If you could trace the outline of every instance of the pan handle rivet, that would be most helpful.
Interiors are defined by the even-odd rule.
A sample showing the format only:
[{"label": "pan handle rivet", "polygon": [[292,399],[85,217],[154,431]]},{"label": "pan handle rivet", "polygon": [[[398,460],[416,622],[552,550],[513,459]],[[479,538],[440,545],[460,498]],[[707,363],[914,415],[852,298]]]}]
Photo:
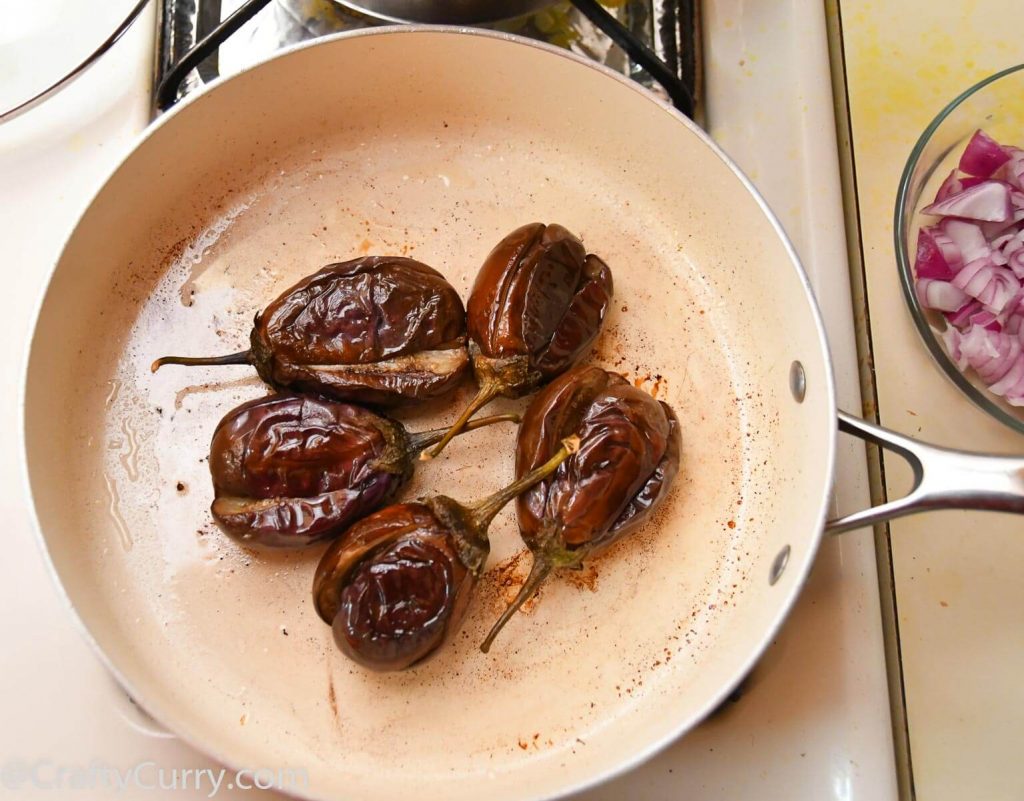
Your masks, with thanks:
[{"label": "pan handle rivet", "polygon": [[795,361],[791,363],[789,380],[791,392],[793,396],[798,403],[802,403],[806,394],[806,376],[804,368],[800,361]]},{"label": "pan handle rivet", "polygon": [[772,563],[769,576],[769,582],[770,586],[775,585],[782,575],[787,565],[791,551],[791,547],[787,544],[778,553]]}]

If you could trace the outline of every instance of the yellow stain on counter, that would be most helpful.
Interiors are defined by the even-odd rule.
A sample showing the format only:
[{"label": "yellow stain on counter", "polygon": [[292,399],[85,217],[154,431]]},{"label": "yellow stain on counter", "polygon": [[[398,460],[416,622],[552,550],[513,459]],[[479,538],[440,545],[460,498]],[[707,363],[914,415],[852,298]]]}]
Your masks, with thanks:
[{"label": "yellow stain on counter", "polygon": [[[891,5],[848,1],[841,5],[844,21],[843,31],[851,107],[857,127],[864,136],[906,139],[908,127],[913,139],[951,99],[980,79],[1021,59],[1018,30],[1001,32],[991,24],[991,19],[1012,18],[1015,2],[985,2],[985,9],[979,14],[979,0],[951,3],[940,3],[905,0],[900,5],[900,14],[893,14]],[[1001,16],[995,7],[1005,6],[1007,16]]]},{"label": "yellow stain on counter", "polygon": [[76,133],[67,138],[65,145],[67,150],[73,153],[80,153],[86,148],[87,144],[86,138],[80,133]]},{"label": "yellow stain on counter", "polygon": [[[856,158],[858,189],[867,250],[890,251],[891,217],[899,176],[916,140],[935,116],[955,97],[981,79],[1022,59],[1018,26],[992,26],[993,19],[1014,19],[1019,12],[1019,0],[972,0],[938,3],[933,0],[901,0],[897,11],[891,3],[879,3],[872,0],[841,0],[840,6],[853,144]],[[1022,107],[1021,98],[995,98],[1002,108]]]}]

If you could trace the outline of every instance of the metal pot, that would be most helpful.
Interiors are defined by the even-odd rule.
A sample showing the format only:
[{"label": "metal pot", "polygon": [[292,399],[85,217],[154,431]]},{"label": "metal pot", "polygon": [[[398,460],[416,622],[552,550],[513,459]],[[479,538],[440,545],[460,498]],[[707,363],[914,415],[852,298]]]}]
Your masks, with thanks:
[{"label": "metal pot", "polygon": [[536,12],[552,4],[552,0],[334,0],[340,4],[377,19],[396,22],[413,22],[431,24],[476,24],[499,21]]}]

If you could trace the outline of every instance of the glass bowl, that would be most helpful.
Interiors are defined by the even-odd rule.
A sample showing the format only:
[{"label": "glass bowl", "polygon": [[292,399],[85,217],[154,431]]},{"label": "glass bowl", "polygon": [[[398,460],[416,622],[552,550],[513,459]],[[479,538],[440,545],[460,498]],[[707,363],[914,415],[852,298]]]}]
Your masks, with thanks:
[{"label": "glass bowl", "polygon": [[979,127],[1002,144],[1024,147],[1024,64],[1004,70],[984,79],[962,93],[946,106],[923,132],[913,149],[901,177],[896,202],[894,226],[895,247],[902,289],[916,327],[924,343],[942,370],[970,400],[994,418],[1024,434],[1024,407],[1014,407],[989,391],[971,369],[962,373],[948,354],[941,337],[948,324],[942,314],[922,307],[915,291],[914,261],[919,227],[937,218],[920,214],[920,209],[932,201],[941,182],[957,164],[967,142]]}]

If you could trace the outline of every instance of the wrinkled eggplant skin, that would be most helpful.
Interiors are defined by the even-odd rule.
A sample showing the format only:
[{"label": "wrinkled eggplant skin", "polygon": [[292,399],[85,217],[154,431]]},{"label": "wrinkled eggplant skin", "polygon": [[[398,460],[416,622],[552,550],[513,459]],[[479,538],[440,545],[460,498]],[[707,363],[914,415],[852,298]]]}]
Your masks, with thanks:
[{"label": "wrinkled eggplant skin", "polygon": [[468,355],[465,348],[465,311],[460,297],[439,272],[410,258],[371,256],[327,266],[289,289],[257,316],[251,336],[252,359],[261,377],[271,385],[315,393],[342,400],[385,405],[405,400],[436,397],[453,390],[468,369]]},{"label": "wrinkled eggplant skin", "polygon": [[[429,657],[459,629],[480,571],[464,564],[465,548],[461,547],[451,529],[427,502],[393,504],[357,522],[327,549],[317,569],[313,589],[314,605],[320,617],[332,627],[334,640],[341,651],[360,665],[376,671],[405,670]],[[482,564],[486,552],[472,560]]]},{"label": "wrinkled eggplant skin", "polygon": [[656,505],[660,503],[678,472],[681,454],[681,435],[679,421],[673,409],[666,403],[660,402],[669,424],[669,435],[665,453],[649,478],[609,529],[609,541],[616,541],[643,523],[650,515]]},{"label": "wrinkled eggplant skin", "polygon": [[565,371],[583,356],[598,334],[613,292],[610,268],[596,256],[587,254],[580,240],[559,224],[530,223],[510,233],[489,254],[477,275],[467,307],[467,327],[474,367],[481,385],[496,372],[504,377],[502,394],[518,398]]},{"label": "wrinkled eggplant skin", "polygon": [[211,511],[217,524],[229,535],[248,545],[275,547],[300,547],[333,537],[354,520],[385,503],[410,476],[413,468],[405,429],[396,422],[359,406],[311,396],[278,394],[248,402],[233,410],[217,426],[212,441],[209,461],[215,496]]},{"label": "wrinkled eggplant skin", "polygon": [[525,414],[518,438],[516,472],[520,476],[551,457],[562,438],[574,433],[581,437],[581,447],[550,476],[517,498],[517,513],[522,537],[531,550],[549,550],[549,555],[562,563],[571,563],[573,552],[582,557],[598,551],[638,526],[664,497],[678,469],[681,443],[678,421],[671,409],[617,375],[597,367],[585,366],[566,372],[537,394]]}]

